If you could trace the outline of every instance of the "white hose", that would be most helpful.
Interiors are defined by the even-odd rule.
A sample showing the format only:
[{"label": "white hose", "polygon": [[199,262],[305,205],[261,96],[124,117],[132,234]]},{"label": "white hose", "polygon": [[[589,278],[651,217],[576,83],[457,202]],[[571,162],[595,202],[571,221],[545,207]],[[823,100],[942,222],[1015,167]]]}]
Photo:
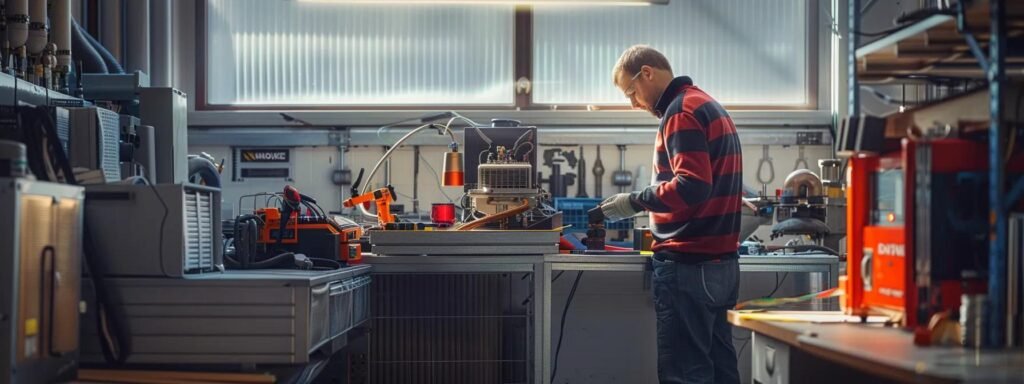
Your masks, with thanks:
[{"label": "white hose", "polygon": [[[411,131],[403,136],[392,145],[379,160],[371,170],[364,182],[362,189],[359,193],[359,195],[365,194],[369,189],[374,176],[382,164],[388,160],[394,151],[402,145],[408,138],[425,129],[430,128],[434,124],[428,123],[415,128]],[[476,123],[460,115],[456,114],[447,124],[443,126],[445,131],[450,137],[452,141],[457,144],[453,131],[450,128],[451,123],[458,117],[472,124]],[[360,213],[364,216],[370,218],[377,218],[377,215],[370,212],[365,208],[363,204],[358,204],[357,206]]]}]

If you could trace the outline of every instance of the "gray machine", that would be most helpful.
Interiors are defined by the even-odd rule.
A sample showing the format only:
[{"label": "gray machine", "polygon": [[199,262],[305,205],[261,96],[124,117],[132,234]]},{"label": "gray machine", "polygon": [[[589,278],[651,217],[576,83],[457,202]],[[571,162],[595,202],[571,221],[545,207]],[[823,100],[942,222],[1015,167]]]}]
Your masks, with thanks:
[{"label": "gray machine", "polygon": [[156,165],[156,177],[150,177],[150,182],[164,184],[180,184],[188,181],[187,136],[187,100],[185,94],[173,88],[139,88],[139,113],[142,124],[154,127],[154,134]]},{"label": "gray machine", "polygon": [[105,182],[109,183],[121,180],[120,155],[120,118],[117,113],[107,109],[96,107],[84,107],[82,108],[70,108],[71,127],[70,144],[70,160],[73,167],[102,170]]},{"label": "gray machine", "polygon": [[189,184],[130,185],[120,184],[88,186],[86,190],[86,222],[90,229],[92,240],[98,254],[103,255],[98,261],[106,276],[147,276],[180,277],[190,274],[223,271],[223,250],[220,221],[220,189]]},{"label": "gray machine", "polygon": [[[182,279],[124,278],[107,278],[107,284],[121,299],[121,304],[131,331],[131,352],[127,363],[184,364],[217,364],[240,363],[263,364],[307,364],[314,352],[323,352],[329,355],[345,346],[348,340],[347,332],[366,321],[368,317],[370,266],[355,266],[332,271],[270,270],[229,271],[224,273],[193,275]],[[87,362],[103,362],[93,315],[83,319],[82,359]]]},{"label": "gray machine", "polygon": [[83,208],[83,191],[81,187],[20,179],[0,178],[0,226],[0,330],[0,383],[26,383],[61,382],[75,379],[78,365],[80,280]]}]

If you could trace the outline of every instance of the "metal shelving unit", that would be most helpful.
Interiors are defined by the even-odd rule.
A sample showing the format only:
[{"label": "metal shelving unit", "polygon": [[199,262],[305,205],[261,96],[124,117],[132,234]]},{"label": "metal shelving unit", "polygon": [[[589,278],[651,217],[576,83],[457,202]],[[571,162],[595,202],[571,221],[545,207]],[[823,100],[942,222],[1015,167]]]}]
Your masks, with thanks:
[{"label": "metal shelving unit", "polygon": [[861,0],[848,0],[848,109],[850,115],[860,115],[859,83],[863,81],[884,82],[911,82],[915,76],[952,76],[983,79],[987,84],[989,92],[989,210],[991,221],[989,232],[989,274],[986,340],[989,346],[1005,346],[1007,330],[1007,305],[1008,220],[1011,209],[1024,195],[1024,178],[1017,180],[1008,189],[1004,162],[1005,148],[999,141],[1008,128],[1005,124],[1006,110],[1003,106],[1010,69],[1013,77],[1024,77],[1024,52],[1007,50],[1007,39],[1024,35],[1024,5],[1017,1],[991,0],[984,2],[960,0],[964,7],[958,4],[950,14],[936,14],[910,24],[862,47],[859,37]]}]

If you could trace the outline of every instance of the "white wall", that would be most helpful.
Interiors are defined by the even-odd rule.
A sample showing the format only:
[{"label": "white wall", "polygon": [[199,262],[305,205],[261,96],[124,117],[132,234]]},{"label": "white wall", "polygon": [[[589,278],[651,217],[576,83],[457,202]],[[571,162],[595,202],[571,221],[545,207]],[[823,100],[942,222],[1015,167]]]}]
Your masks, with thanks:
[{"label": "white wall", "polygon": [[[341,211],[341,201],[349,196],[348,187],[335,186],[331,181],[331,172],[337,168],[338,148],[331,146],[316,147],[298,147],[293,150],[293,185],[306,194],[316,198],[326,210]],[[429,212],[430,203],[447,202],[450,197],[457,202],[462,193],[459,187],[442,187],[428,166],[441,173],[443,146],[421,146],[420,173],[417,181],[421,212]],[[281,191],[285,181],[255,181],[231,182],[231,148],[224,146],[192,146],[189,153],[207,152],[219,160],[225,158],[225,172],[222,176],[225,206],[235,207],[239,196],[258,192]],[[405,205],[406,212],[412,212],[413,178],[413,147],[404,147],[396,150],[392,157],[391,182],[399,196],[397,203]],[[769,154],[775,169],[775,176],[768,189],[770,194],[782,187],[785,177],[793,171],[799,152],[796,146],[769,146]],[[653,147],[644,145],[630,145],[626,152],[626,169],[634,173],[634,178],[640,178],[639,186],[649,183]],[[344,161],[355,177],[360,169],[365,167],[367,174],[383,153],[382,146],[349,148]],[[746,142],[743,146],[744,183],[756,190],[762,189],[756,174],[762,152],[761,145]],[[614,144],[601,145],[601,159],[606,172],[602,181],[604,195],[609,196],[619,190],[611,184],[611,173],[619,168],[619,152]],[[817,160],[830,157],[830,146],[807,146],[804,150],[805,159],[811,170],[817,172]],[[590,173],[596,159],[596,146],[588,145],[583,147],[587,168],[587,195],[594,198],[595,177]],[[384,186],[383,171],[378,171],[374,186]],[[542,177],[547,178],[551,169],[541,165]],[[577,185],[568,187],[569,196],[576,196]],[[647,172],[639,176],[636,169],[643,165]],[[579,146],[561,148],[576,151],[579,157]],[[539,141],[543,143],[543,128]],[[562,172],[570,171],[563,165]],[[239,213],[236,207],[233,214]]]}]

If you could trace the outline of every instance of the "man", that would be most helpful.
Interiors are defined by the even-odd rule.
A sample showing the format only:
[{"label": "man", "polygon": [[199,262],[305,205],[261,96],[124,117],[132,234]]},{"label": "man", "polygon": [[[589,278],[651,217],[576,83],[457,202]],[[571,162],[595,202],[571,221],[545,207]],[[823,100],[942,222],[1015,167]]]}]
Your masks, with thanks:
[{"label": "man", "polygon": [[638,45],[629,48],[621,55],[613,71],[614,84],[630,99],[633,108],[646,110],[662,120],[654,144],[654,169],[652,185],[642,190],[613,196],[601,203],[602,210],[609,219],[614,220],[630,217],[641,211],[649,211],[653,236],[654,296],[657,316],[658,374],[661,383],[738,383],[737,359],[725,313],[737,303],[739,270],[737,250],[741,212],[742,170],[741,149],[733,122],[721,105],[691,82],[689,76],[675,77],[665,56],[648,46]]}]

